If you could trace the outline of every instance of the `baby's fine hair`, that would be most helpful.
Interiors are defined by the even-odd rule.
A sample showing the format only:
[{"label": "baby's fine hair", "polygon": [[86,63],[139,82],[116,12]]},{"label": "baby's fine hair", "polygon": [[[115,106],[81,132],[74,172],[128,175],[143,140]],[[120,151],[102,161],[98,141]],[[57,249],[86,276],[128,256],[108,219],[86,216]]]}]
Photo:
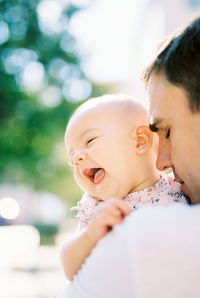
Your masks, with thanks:
[{"label": "baby's fine hair", "polygon": [[70,118],[70,119],[75,115],[80,112],[82,112],[85,110],[91,109],[95,107],[100,105],[104,106],[106,105],[109,107],[113,105],[118,106],[118,104],[121,109],[124,107],[125,108],[129,108],[131,107],[144,112],[146,113],[146,109],[143,104],[135,100],[134,99],[134,98],[128,95],[122,94],[108,94],[97,97],[94,97],[87,100],[78,107],[74,112]]}]

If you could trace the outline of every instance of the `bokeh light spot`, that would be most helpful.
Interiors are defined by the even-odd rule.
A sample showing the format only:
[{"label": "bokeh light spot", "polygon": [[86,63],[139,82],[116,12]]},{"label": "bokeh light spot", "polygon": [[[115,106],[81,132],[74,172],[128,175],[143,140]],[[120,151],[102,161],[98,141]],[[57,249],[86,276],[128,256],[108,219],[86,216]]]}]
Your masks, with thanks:
[{"label": "bokeh light spot", "polygon": [[71,102],[78,102],[86,99],[90,96],[92,88],[91,83],[88,81],[84,79],[72,79],[74,80],[69,80],[64,84],[63,89],[63,94],[66,100],[70,101]]},{"label": "bokeh light spot", "polygon": [[42,92],[40,99],[44,105],[45,105],[52,108],[58,106],[62,101],[62,96],[61,92],[59,88],[55,86],[50,86]]},{"label": "bokeh light spot", "polygon": [[65,61],[59,58],[54,58],[51,60],[50,61],[48,65],[48,71],[51,76],[57,79],[59,78],[59,73],[63,67],[67,67],[68,65]]},{"label": "bokeh light spot", "polygon": [[44,68],[42,64],[38,62],[31,62],[25,66],[22,76],[22,79],[23,85],[27,91],[37,91],[43,86],[45,73]]},{"label": "bokeh light spot", "polygon": [[0,44],[2,44],[8,41],[8,40],[10,36],[9,28],[7,24],[5,22],[1,21],[0,24]]},{"label": "bokeh light spot", "polygon": [[10,23],[15,23],[20,21],[27,17],[28,11],[27,13],[27,8],[25,6],[21,5],[16,5],[18,6],[13,6],[7,9],[7,10],[4,16],[5,20]]},{"label": "bokeh light spot", "polygon": [[44,0],[39,3],[37,7],[37,11],[39,19],[39,22],[40,28],[44,33],[49,34],[60,32],[62,30],[61,25],[61,24],[59,21],[60,18],[62,13],[62,7],[58,1],[48,0]]},{"label": "bokeh light spot", "polygon": [[24,38],[26,34],[28,28],[26,23],[24,22],[17,22],[19,23],[12,24],[11,27],[12,38],[16,40],[20,40]]},{"label": "bokeh light spot", "polygon": [[32,61],[33,61],[37,60],[37,53],[32,50],[30,50],[22,48],[18,48],[18,49],[7,50],[3,52],[2,58],[4,65],[4,67],[7,73],[12,74],[18,73],[20,71],[29,63]]},{"label": "bokeh light spot", "polygon": [[68,53],[75,53],[78,51],[76,51],[77,49],[76,48],[74,39],[72,38],[73,37],[68,34],[70,33],[65,33],[61,39],[60,44],[60,46],[63,50],[64,51]]},{"label": "bokeh light spot", "polygon": [[5,197],[1,199],[0,200],[0,214],[3,218],[11,220],[17,218],[20,212],[20,208],[18,202],[13,198],[9,197]]}]

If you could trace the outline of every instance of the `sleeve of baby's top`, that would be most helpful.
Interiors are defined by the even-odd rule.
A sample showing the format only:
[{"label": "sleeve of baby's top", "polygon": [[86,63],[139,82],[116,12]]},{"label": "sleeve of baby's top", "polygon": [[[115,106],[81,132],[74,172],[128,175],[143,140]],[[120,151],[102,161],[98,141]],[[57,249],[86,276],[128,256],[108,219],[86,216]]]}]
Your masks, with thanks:
[{"label": "sleeve of baby's top", "polygon": [[77,211],[76,219],[77,218],[85,222],[89,223],[94,212],[96,205],[96,200],[88,195],[89,194],[84,193],[81,199],[77,204],[77,206],[71,208],[72,211]]}]

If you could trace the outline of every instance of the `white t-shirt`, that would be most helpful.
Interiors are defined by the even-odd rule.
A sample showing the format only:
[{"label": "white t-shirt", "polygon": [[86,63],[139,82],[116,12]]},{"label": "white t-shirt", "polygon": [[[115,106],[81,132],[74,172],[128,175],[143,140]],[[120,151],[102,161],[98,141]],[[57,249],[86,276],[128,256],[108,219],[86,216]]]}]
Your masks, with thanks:
[{"label": "white t-shirt", "polygon": [[117,226],[101,240],[93,250],[74,279],[58,298],[200,298],[200,205],[193,206],[181,205],[177,204],[165,207],[145,207],[125,218],[123,224]]}]

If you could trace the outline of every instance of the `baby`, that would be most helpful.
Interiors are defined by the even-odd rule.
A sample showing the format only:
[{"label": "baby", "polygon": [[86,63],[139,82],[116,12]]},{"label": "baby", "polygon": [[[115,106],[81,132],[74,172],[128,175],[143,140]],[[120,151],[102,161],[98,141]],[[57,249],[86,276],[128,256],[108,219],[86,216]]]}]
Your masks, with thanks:
[{"label": "baby", "polygon": [[186,199],[179,189],[179,184],[175,182],[166,175],[160,173],[155,167],[158,148],[158,139],[149,129],[146,111],[142,106],[126,96],[118,95],[106,95],[101,97],[91,99],[82,104],[71,117],[66,130],[65,141],[71,165],[72,165],[76,182],[85,193],[75,209],[79,210],[77,215],[80,223],[80,231],[75,237],[63,246],[61,253],[61,261],[67,278],[71,281],[97,242],[114,226],[121,223],[124,217],[133,211],[140,207],[148,205],[154,206],[167,205],[174,203],[181,202],[186,203]]}]

